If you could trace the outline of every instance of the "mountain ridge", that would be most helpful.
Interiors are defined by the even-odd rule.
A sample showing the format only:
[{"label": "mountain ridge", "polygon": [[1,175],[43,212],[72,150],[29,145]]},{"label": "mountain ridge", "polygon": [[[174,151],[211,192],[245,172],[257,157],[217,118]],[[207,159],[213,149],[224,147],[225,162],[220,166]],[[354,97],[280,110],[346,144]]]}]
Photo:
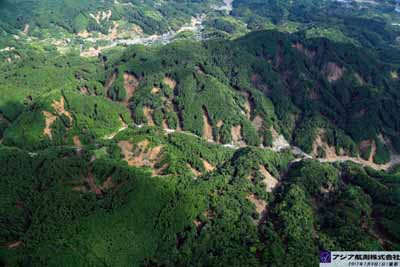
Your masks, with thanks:
[{"label": "mountain ridge", "polygon": [[[313,266],[319,263],[319,251],[398,251],[400,247],[400,133],[399,52],[400,16],[393,1],[361,1],[273,0],[179,1],[137,0],[101,1],[43,0],[32,2],[24,0],[0,0],[0,266],[103,266],[174,267],[178,266],[217,267]],[[22,5],[20,10],[2,9],[5,2]]]}]

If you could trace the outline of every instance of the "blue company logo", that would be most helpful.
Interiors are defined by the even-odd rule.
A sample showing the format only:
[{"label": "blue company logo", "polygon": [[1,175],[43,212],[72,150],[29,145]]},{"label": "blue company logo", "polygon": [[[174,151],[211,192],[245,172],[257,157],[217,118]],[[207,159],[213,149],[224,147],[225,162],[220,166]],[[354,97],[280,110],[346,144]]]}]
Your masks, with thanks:
[{"label": "blue company logo", "polygon": [[331,252],[329,251],[320,251],[320,263],[331,263]]}]

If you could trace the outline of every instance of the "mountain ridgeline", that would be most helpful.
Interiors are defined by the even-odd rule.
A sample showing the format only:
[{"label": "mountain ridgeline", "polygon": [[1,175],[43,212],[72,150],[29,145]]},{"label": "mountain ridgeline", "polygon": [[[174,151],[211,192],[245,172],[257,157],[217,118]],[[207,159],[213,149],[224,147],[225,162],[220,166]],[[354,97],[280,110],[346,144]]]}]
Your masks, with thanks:
[{"label": "mountain ridgeline", "polygon": [[[320,250],[341,251],[400,251],[400,87],[400,56],[397,44],[397,17],[394,2],[354,1],[279,0],[213,1],[144,1],[0,0],[0,230],[0,266],[187,267],[245,267],[317,266]],[[173,31],[167,43],[151,42]],[[126,45],[136,38],[146,40],[142,45]]]},{"label": "mountain ridgeline", "polygon": [[39,1],[23,0],[4,0],[0,2],[0,12],[2,19],[0,23],[0,29],[6,32],[15,34],[22,30],[29,24],[33,36],[44,38],[45,36],[41,30],[46,30],[54,36],[59,35],[59,32],[76,33],[83,31],[96,31],[106,34],[114,21],[124,19],[127,24],[134,24],[142,28],[144,32],[149,34],[165,32],[172,28],[176,28],[197,14],[204,12],[211,1],[171,1],[167,2],[150,0],[146,1],[122,1],[107,0],[103,1],[91,0],[85,1],[63,0],[43,0]]},{"label": "mountain ridgeline", "polygon": [[[64,96],[73,115],[82,116],[74,107],[81,109],[75,101],[93,102],[89,96],[96,95],[104,105],[113,105],[108,99],[128,108],[125,112],[120,108],[126,122],[132,119],[136,125],[148,124],[170,129],[187,131],[217,143],[269,147],[279,135],[283,135],[290,143],[299,147],[305,152],[317,157],[325,157],[327,153],[369,159],[371,152],[375,163],[383,164],[389,161],[390,154],[400,150],[398,136],[400,128],[399,118],[397,65],[380,62],[367,50],[347,44],[338,44],[322,38],[304,40],[301,36],[292,35],[271,31],[253,33],[234,41],[207,41],[199,43],[176,42],[160,48],[147,48],[139,46],[128,49],[122,56],[104,56],[105,68],[97,71],[103,72],[96,80],[82,76],[75,90],[64,89]],[[37,127],[28,127],[24,133],[35,135],[41,139],[20,138],[21,128],[26,127],[24,117],[33,115],[31,111],[26,111],[4,131],[4,143],[30,149],[38,147],[45,138],[39,133],[33,133]],[[89,138],[78,121],[70,126],[84,139]],[[66,135],[55,138],[62,144],[66,144],[71,131],[62,130],[58,133]],[[38,97],[38,102],[47,102],[49,106],[55,99]],[[120,124],[116,113],[114,125]]]}]

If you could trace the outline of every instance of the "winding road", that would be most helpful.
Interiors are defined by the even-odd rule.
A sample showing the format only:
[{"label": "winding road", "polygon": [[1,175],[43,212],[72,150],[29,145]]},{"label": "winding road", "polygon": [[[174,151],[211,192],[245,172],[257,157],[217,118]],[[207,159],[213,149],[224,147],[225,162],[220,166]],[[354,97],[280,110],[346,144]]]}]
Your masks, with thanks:
[{"label": "winding road", "polygon": [[[261,148],[278,152],[289,148],[297,158],[292,161],[298,161],[306,159],[312,159],[317,160],[320,162],[343,162],[350,161],[364,166],[368,166],[377,170],[388,170],[394,166],[400,164],[400,155],[392,155],[391,159],[388,163],[380,165],[363,159],[359,157],[342,156],[338,156],[327,158],[315,158],[301,150],[301,149],[288,143],[283,136],[280,136],[274,140],[272,147],[263,147]],[[133,45],[140,44],[144,45],[159,44],[167,44],[173,41],[177,37],[179,33],[186,31],[194,32],[196,40],[202,40],[201,32],[204,29],[203,22],[206,17],[204,14],[200,16],[192,18],[191,22],[182,26],[181,28],[175,31],[171,31],[160,35],[154,35],[143,37],[136,37],[132,39],[118,39],[114,41],[109,45],[100,49],[105,49],[114,47],[118,45]],[[233,10],[233,0],[223,0],[223,5],[213,7],[214,10],[230,12]],[[233,144],[220,144],[216,143],[212,140],[206,140],[208,143],[234,149],[239,149],[247,146],[241,146]],[[118,131],[104,138],[110,140],[111,140],[120,132],[128,128],[127,125],[123,125]],[[179,133],[197,137],[204,140],[204,139],[192,133],[184,131],[179,131]],[[163,129],[168,134],[174,133],[177,131],[172,129]],[[96,42],[96,38],[89,38],[88,41]],[[142,125],[135,125],[136,129],[142,127]]]},{"label": "winding road", "polygon": [[[377,170],[381,170],[385,171],[389,170],[393,167],[400,164],[400,155],[392,155],[391,159],[388,163],[384,164],[377,164],[363,159],[359,157],[342,156],[338,156],[327,158],[316,158],[308,154],[303,151],[298,147],[290,145],[284,138],[282,135],[273,141],[272,147],[260,147],[260,148],[276,152],[280,152],[287,149],[290,149],[296,158],[291,162],[296,162],[309,159],[316,160],[323,163],[345,162],[350,161],[362,165],[366,167],[370,167]],[[163,129],[166,134],[178,133],[187,135],[201,139],[212,145],[216,145],[237,150],[243,148],[248,147],[247,145],[225,144],[219,144],[212,140],[207,140],[201,137],[190,132],[184,131],[179,131],[172,129]],[[127,125],[123,125],[119,130],[106,138],[108,140],[112,139],[120,132],[128,128]],[[134,125],[134,128],[139,128],[143,127],[143,125]]]}]

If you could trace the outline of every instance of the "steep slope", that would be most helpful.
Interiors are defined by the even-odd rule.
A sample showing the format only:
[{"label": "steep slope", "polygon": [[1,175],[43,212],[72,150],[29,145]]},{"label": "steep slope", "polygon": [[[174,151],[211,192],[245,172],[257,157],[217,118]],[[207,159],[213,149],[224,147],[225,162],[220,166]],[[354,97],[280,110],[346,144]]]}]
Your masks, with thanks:
[{"label": "steep slope", "polygon": [[363,1],[349,0],[344,1],[326,0],[322,1],[316,0],[302,0],[296,1],[272,0],[265,1],[251,0],[236,0],[233,4],[233,16],[247,23],[249,29],[255,30],[276,28],[282,31],[291,32],[303,32],[307,38],[324,37],[337,42],[348,43],[369,48],[373,50],[379,49],[383,51],[391,51],[394,46],[398,48],[398,44],[396,39],[399,33],[398,23],[399,19],[398,13],[396,7],[396,1]]},{"label": "steep slope", "polygon": [[4,30],[14,33],[18,31],[23,31],[27,34],[32,32],[32,35],[39,34],[39,30],[51,30],[53,35],[57,35],[55,31],[59,29],[69,33],[96,32],[107,34],[116,22],[123,20],[126,25],[120,25],[125,27],[136,26],[142,31],[147,34],[165,32],[172,28],[176,28],[189,21],[191,17],[204,12],[213,1],[189,1],[184,3],[179,1],[170,1],[166,3],[162,1],[155,0],[145,1],[138,1],[134,0],[130,1],[123,0],[119,1],[110,0],[100,1],[95,0],[83,1],[59,0],[52,1],[46,0],[35,1],[25,0],[2,0],[0,9],[1,20]]},{"label": "steep slope", "polygon": [[131,49],[122,56],[122,61],[114,60],[108,62],[109,76],[115,75],[119,77],[109,90],[109,95],[123,89],[122,78],[127,72],[138,78],[139,85],[130,99],[130,107],[136,124],[145,124],[149,121],[161,127],[173,129],[180,127],[199,136],[205,135],[210,140],[224,144],[272,145],[274,140],[272,132],[282,134],[290,141],[308,153],[319,147],[315,142],[318,136],[324,139],[337,155],[357,156],[362,141],[381,138],[382,147],[399,149],[397,136],[400,128],[395,115],[399,112],[396,100],[399,96],[396,86],[397,81],[391,73],[397,72],[397,66],[386,64],[375,59],[369,51],[346,44],[334,43],[325,39],[315,39],[303,40],[300,35],[288,35],[272,31],[254,33],[233,42],[208,41],[201,44],[191,44],[177,43],[164,47],[145,50],[139,47]]},{"label": "steep slope", "polygon": [[[363,169],[351,164],[322,164],[315,161],[291,162],[293,158],[289,153],[278,153],[256,148],[234,150],[206,143],[195,137],[189,138],[182,133],[176,133],[166,136],[162,130],[144,127],[139,130],[129,129],[95,147],[83,145],[79,150],[67,147],[49,148],[36,153],[0,146],[0,166],[2,197],[0,203],[1,222],[0,241],[0,262],[6,266],[31,264],[35,265],[82,266],[146,266],[150,261],[153,265],[192,266],[280,266],[284,262],[298,263],[300,256],[302,266],[315,265],[318,259],[315,255],[320,249],[341,250],[397,250],[399,245],[398,186],[398,173],[386,173]],[[207,170],[205,161],[215,166],[215,170]],[[156,149],[159,153],[157,158],[150,156]]]},{"label": "steep slope", "polygon": [[[340,4],[335,1],[233,1],[227,1],[221,11],[221,1],[81,1],[59,0],[54,1],[0,0],[0,45],[0,78],[0,266],[130,266],[189,266],[210,267],[313,266],[318,264],[318,251],[359,251],[400,250],[400,162],[399,60],[394,19],[392,1],[382,1],[382,5],[355,3]],[[201,12],[208,12],[201,29],[202,36],[210,39],[199,42],[180,40],[164,45],[115,46],[103,50],[95,45],[108,46],[118,34],[149,35],[179,28]],[[365,19],[382,8],[391,10],[384,19]],[[249,30],[271,28],[279,30],[254,32],[237,39],[224,39],[238,36]],[[91,45],[93,57],[83,56],[92,37],[96,39]],[[53,44],[71,38],[60,46]],[[330,17],[326,25],[321,16]],[[362,29],[365,23],[371,23],[368,29]]]},{"label": "steep slope", "polygon": [[[121,127],[119,113],[124,123],[130,125],[128,111],[136,125],[148,124],[162,127],[168,131],[174,130],[191,132],[212,142],[237,146],[271,146],[285,138],[292,144],[315,157],[338,156],[367,157],[368,143],[380,144],[372,158],[375,163],[383,164],[390,160],[390,154],[399,150],[398,136],[400,128],[400,122],[397,117],[399,110],[396,100],[399,96],[396,77],[397,65],[380,62],[368,50],[355,47],[350,44],[339,44],[323,39],[302,39],[302,35],[289,35],[272,31],[253,33],[232,42],[216,41],[206,41],[202,43],[176,42],[166,46],[149,48],[135,46],[122,53],[114,52],[103,58],[105,66],[99,65],[100,59],[88,61],[83,68],[74,56],[69,58],[59,57],[57,64],[50,60],[32,71],[32,75],[41,74],[46,70],[57,71],[68,70],[64,85],[52,88],[45,84],[38,84],[35,89],[30,81],[35,76],[23,76],[28,66],[8,70],[7,78],[13,73],[19,77],[18,83],[24,86],[29,83],[30,88],[20,89],[7,98],[16,99],[13,95],[17,93],[19,104],[28,97],[26,114],[16,118],[15,108],[8,109],[6,100],[0,109],[5,117],[11,121],[8,128],[3,130],[6,143],[27,147],[12,140],[20,139],[21,129],[30,123],[38,138],[27,142],[40,142],[40,124],[46,129],[46,117],[43,112],[52,112],[52,103],[60,101],[61,95],[56,91],[63,88],[63,96],[71,112],[76,115],[75,122],[68,118],[64,121],[72,123],[70,141],[73,135],[87,133],[93,124],[83,116],[89,116],[91,121],[104,120],[91,135],[91,142],[110,135]],[[37,90],[49,92],[55,92],[35,98]],[[79,103],[93,103],[92,111]],[[8,83],[14,86],[13,77]],[[30,136],[29,131],[25,131],[24,136]],[[110,121],[115,126],[106,126]],[[115,109],[113,115],[106,114]]]}]

